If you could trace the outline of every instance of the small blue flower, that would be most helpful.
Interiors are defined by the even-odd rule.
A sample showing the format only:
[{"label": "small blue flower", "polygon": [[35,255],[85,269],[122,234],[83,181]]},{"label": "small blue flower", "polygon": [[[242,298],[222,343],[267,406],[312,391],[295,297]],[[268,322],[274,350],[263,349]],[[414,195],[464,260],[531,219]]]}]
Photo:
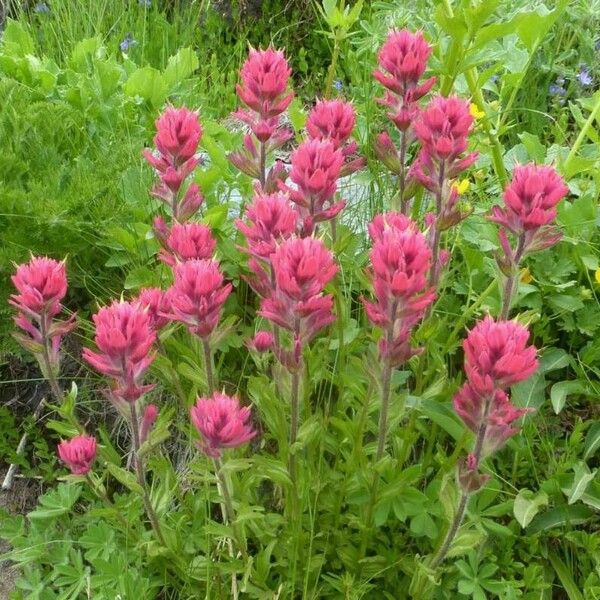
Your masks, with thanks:
[{"label": "small blue flower", "polygon": [[150,8],[152,3],[151,0],[138,0],[138,4],[142,7],[146,8]]},{"label": "small blue flower", "polygon": [[341,92],[343,89],[343,84],[341,80],[335,80],[333,83],[333,85],[336,91]]},{"label": "small blue flower", "polygon": [[137,41],[134,39],[132,34],[131,33],[127,33],[124,39],[120,42],[119,46],[121,51],[124,53],[128,52],[131,48],[137,45]]},{"label": "small blue flower", "polygon": [[548,89],[549,93],[553,95],[563,96],[566,94],[566,90],[557,83],[553,84],[551,84]]},{"label": "small blue flower", "polygon": [[34,6],[34,12],[38,13],[39,14],[46,14],[50,13],[50,8],[46,3],[42,2],[39,3]]},{"label": "small blue flower", "polygon": [[589,71],[589,69],[586,64],[582,64],[580,68],[580,72],[577,74],[577,78],[580,84],[585,87],[589,86],[593,83],[593,79]]}]

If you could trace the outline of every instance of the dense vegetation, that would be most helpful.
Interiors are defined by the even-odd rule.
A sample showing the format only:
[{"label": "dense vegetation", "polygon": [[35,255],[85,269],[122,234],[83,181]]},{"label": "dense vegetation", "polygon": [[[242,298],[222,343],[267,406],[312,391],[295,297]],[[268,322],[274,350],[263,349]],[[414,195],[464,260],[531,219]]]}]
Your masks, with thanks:
[{"label": "dense vegetation", "polygon": [[[471,598],[591,600],[600,597],[600,422],[600,255],[598,225],[600,181],[600,6],[595,0],[358,2],[198,2],[191,0],[57,0],[36,3],[11,1],[4,8],[0,55],[0,365],[0,468],[16,462],[26,478],[41,477],[44,493],[28,516],[0,512],[0,536],[11,546],[5,557],[20,570],[13,598]],[[257,183],[302,205],[297,149],[313,136],[306,120],[318,98],[351,101],[356,117],[351,155],[365,160],[347,176],[329,174],[346,205],[329,227],[332,215],[300,207],[298,238],[320,244],[304,250],[316,261],[321,304],[308,334],[285,324],[281,305],[273,305],[248,257],[255,257],[247,227]],[[158,336],[156,361],[144,366],[147,403],[147,443],[129,427],[138,420],[105,396],[106,374],[86,349],[100,347],[97,312],[119,297],[133,301],[145,287],[176,288],[185,263],[154,220],[159,215],[170,229],[188,220],[208,226],[216,247],[200,259],[216,256],[225,284],[234,283],[210,337],[191,324],[180,306]],[[513,347],[521,373],[494,386],[519,410],[518,432],[486,455],[476,448],[479,435],[460,411],[472,356],[462,342],[487,314],[528,330],[528,342],[537,348],[537,368]],[[368,226],[375,216],[401,207],[415,222],[434,254],[418,267],[429,285],[417,286],[419,299],[433,295],[405,319],[418,355],[399,344],[393,357],[380,343],[387,331],[367,302],[380,303],[378,238]],[[76,311],[77,327],[64,335],[59,379],[14,339],[13,273],[33,255],[65,259],[69,288],[53,318],[65,320]],[[251,100],[235,89],[250,48],[282,48],[292,72],[282,89],[296,92],[276,126],[293,132],[267,155],[266,168],[281,160],[292,173],[286,184],[270,186],[265,167],[237,158],[248,126],[259,141]],[[380,49],[392,30],[421,31],[432,48],[422,80],[437,78],[419,99],[405,164],[422,164],[403,198],[397,193],[404,174],[380,133],[386,130],[399,148],[404,130],[391,124],[383,98]],[[141,151],[156,148],[157,120],[170,105],[198,111],[200,163],[181,186],[198,185],[204,199],[198,214],[180,218],[153,190],[165,173]],[[545,175],[557,194],[556,218],[544,221],[562,236],[513,256],[501,245],[502,218],[489,219],[522,164],[552,165]],[[427,144],[422,112],[436,97],[458,96],[468,146],[455,159],[472,157],[437,189],[417,155]],[[196,399],[223,392],[253,407],[249,423],[230,406],[226,412],[239,426],[227,452],[210,447]],[[55,453],[59,441],[94,434],[98,445],[94,470],[75,474],[69,452]],[[442,228],[435,196],[453,199]],[[15,451],[24,431],[30,436],[22,456]],[[274,263],[290,269],[292,249]],[[42,397],[46,402],[40,421],[31,416]],[[465,514],[450,537],[463,497]],[[252,113],[241,120],[230,114],[242,107]],[[389,419],[380,419],[381,407],[390,400]],[[421,234],[401,223],[402,236]],[[465,476],[466,455],[477,459]],[[209,278],[204,264],[196,278]]]}]

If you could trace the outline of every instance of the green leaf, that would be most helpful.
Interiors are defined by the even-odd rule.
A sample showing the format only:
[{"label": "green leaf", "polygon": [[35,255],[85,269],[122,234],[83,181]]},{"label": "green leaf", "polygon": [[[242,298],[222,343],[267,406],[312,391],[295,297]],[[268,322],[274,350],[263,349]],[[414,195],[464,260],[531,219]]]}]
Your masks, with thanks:
[{"label": "green leaf", "polygon": [[594,422],[588,431],[586,436],[584,452],[583,459],[586,460],[594,456],[596,452],[600,446],[600,422]]},{"label": "green leaf", "polygon": [[580,504],[574,505],[567,505],[555,508],[538,515],[527,529],[527,534],[533,534],[550,529],[565,527],[571,527],[585,523],[589,519],[594,515],[593,511],[589,508]]},{"label": "green leaf", "polygon": [[569,599],[570,600],[584,600],[583,594],[582,596],[577,585],[574,581],[568,568],[554,551],[548,551],[548,557]]},{"label": "green leaf", "polygon": [[568,395],[573,394],[581,393],[585,391],[585,385],[579,381],[561,381],[554,384],[551,389],[551,400],[553,408],[556,414],[560,413],[564,407]]},{"label": "green leaf", "polygon": [[191,47],[186,47],[179,50],[176,55],[169,58],[167,66],[163,73],[163,80],[170,91],[179,83],[191,76],[199,67],[199,61],[197,55]]},{"label": "green leaf", "polygon": [[29,33],[24,28],[21,23],[12,19],[8,20],[1,39],[2,45],[2,52],[15,57],[24,57],[28,54],[34,54],[34,44],[33,39]]},{"label": "green leaf", "polygon": [[590,471],[589,467],[583,461],[579,461],[573,468],[574,474],[573,482],[571,488],[566,493],[569,505],[573,504],[579,500],[585,492],[589,483],[593,480],[596,474],[596,470]]},{"label": "green leaf", "polygon": [[523,529],[526,528],[531,522],[540,509],[548,504],[548,495],[544,492],[540,492],[536,494],[530,490],[526,489],[521,489],[514,501],[513,512],[515,517]]},{"label": "green leaf", "polygon": [[164,103],[168,90],[167,84],[159,71],[149,65],[138,69],[131,74],[124,87],[124,91],[128,96],[135,97],[139,97],[151,104],[154,108],[158,108]]},{"label": "green leaf", "polygon": [[143,494],[143,489],[136,479],[133,473],[111,463],[107,463],[107,469],[113,477],[128,489],[139,494]]},{"label": "green leaf", "polygon": [[33,511],[28,514],[28,518],[34,520],[52,519],[70,512],[73,506],[78,499],[82,490],[82,486],[66,483],[61,483],[54,489],[41,496],[39,500],[39,506]]},{"label": "green leaf", "polygon": [[416,408],[423,414],[439,426],[456,440],[460,439],[463,435],[465,430],[463,425],[449,405],[433,400],[422,399],[420,403],[418,403]]}]

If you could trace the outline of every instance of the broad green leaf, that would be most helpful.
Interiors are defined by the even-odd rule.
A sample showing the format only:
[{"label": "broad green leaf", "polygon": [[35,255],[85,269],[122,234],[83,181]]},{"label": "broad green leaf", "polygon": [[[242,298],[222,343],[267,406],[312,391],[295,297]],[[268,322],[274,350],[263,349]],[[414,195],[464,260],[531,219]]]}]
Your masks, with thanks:
[{"label": "broad green leaf", "polygon": [[566,493],[569,505],[573,504],[579,500],[585,492],[589,483],[593,480],[596,474],[596,470],[590,471],[589,467],[582,460],[573,467],[574,477],[571,488]]},{"label": "broad green leaf", "polygon": [[40,497],[38,508],[28,514],[28,518],[35,520],[51,519],[70,512],[73,506],[81,494],[82,486],[70,483],[60,483],[57,488],[50,491]]},{"label": "broad green leaf", "polygon": [[111,463],[107,463],[107,469],[113,477],[128,489],[139,494],[143,494],[143,489],[136,479],[133,473]]},{"label": "broad green leaf", "polygon": [[547,511],[538,515],[532,522],[527,531],[529,535],[550,529],[564,527],[571,527],[585,523],[589,519],[595,514],[589,507],[578,504],[576,505],[565,505]]},{"label": "broad green leaf", "polygon": [[34,44],[33,39],[20,22],[16,21],[12,19],[8,19],[7,23],[2,36],[0,40],[2,44],[1,48],[3,53],[16,57],[24,57],[28,54],[34,54]]},{"label": "broad green leaf", "polygon": [[551,400],[554,411],[557,415],[561,412],[565,405],[568,395],[573,394],[581,393],[585,391],[585,385],[579,381],[562,381],[554,384],[551,389]]},{"label": "broad green leaf", "polygon": [[163,104],[167,94],[168,88],[163,77],[159,71],[149,65],[138,69],[131,74],[124,87],[124,91],[128,96],[135,97],[139,97],[151,104],[154,108],[158,108]]},{"label": "broad green leaf", "polygon": [[585,446],[583,458],[585,460],[594,456],[596,452],[600,446],[600,422],[595,422],[590,428],[587,433],[585,442]]},{"label": "broad green leaf", "polygon": [[189,47],[179,49],[176,55],[169,58],[168,63],[163,73],[163,79],[169,90],[173,89],[177,84],[190,77],[199,67],[199,60],[194,50]]},{"label": "broad green leaf", "polygon": [[521,489],[514,501],[513,512],[515,517],[523,529],[527,527],[542,507],[547,506],[548,502],[548,495],[544,492],[539,492],[536,494],[530,490],[526,489]]}]

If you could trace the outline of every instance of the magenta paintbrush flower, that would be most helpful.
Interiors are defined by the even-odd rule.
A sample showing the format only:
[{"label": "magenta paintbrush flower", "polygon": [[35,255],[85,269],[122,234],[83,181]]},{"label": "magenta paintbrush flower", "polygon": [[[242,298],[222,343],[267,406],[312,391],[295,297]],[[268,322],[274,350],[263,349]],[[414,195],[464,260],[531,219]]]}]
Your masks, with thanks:
[{"label": "magenta paintbrush flower", "polygon": [[410,347],[410,330],[423,316],[426,309],[435,298],[435,290],[429,286],[427,280],[431,263],[431,251],[424,237],[412,220],[400,213],[387,213],[375,217],[369,227],[369,232],[374,242],[371,252],[372,278],[376,302],[363,301],[368,318],[375,326],[382,327],[386,333],[380,341],[380,356],[394,366],[399,366],[414,354],[415,350]]},{"label": "magenta paintbrush flower", "polygon": [[191,409],[191,419],[194,426],[202,437],[198,445],[201,450],[208,456],[214,458],[220,458],[222,449],[240,446],[252,439],[256,434],[251,425],[251,412],[249,407],[241,407],[238,398],[228,396],[223,393],[216,392],[209,398],[198,398],[197,402]]},{"label": "magenta paintbrush flower", "polygon": [[426,69],[428,60],[431,53],[431,47],[424,38],[421,32],[413,33],[405,29],[400,31],[392,31],[380,50],[378,56],[379,68],[372,73],[375,79],[389,90],[379,102],[389,108],[388,116],[400,131],[404,131],[409,128],[419,111],[417,101],[430,91],[435,82],[435,76],[420,84],[419,82]]},{"label": "magenta paintbrush flower", "polygon": [[53,320],[62,310],[61,302],[67,292],[67,283],[65,262],[43,257],[32,257],[29,262],[18,266],[15,274],[10,278],[18,292],[10,296],[9,303],[19,310],[18,314],[13,318],[15,323],[23,333],[16,333],[15,337],[20,344],[35,355],[45,377],[54,381],[58,374],[60,362],[60,344],[63,336],[76,326],[74,313],[66,322]]},{"label": "magenta paintbrush flower", "polygon": [[296,189],[281,183],[281,189],[287,191],[291,199],[298,207],[299,212],[303,220],[303,235],[310,235],[314,229],[314,225],[321,221],[330,220],[336,217],[345,205],[344,201],[335,202],[335,195],[344,160],[342,152],[330,141],[313,139],[303,142],[293,153],[291,158],[292,168],[290,172],[290,179],[297,185]]},{"label": "magenta paintbrush flower", "polygon": [[247,59],[240,72],[242,83],[236,87],[237,94],[246,105],[260,115],[263,119],[276,117],[286,110],[293,98],[293,92],[287,93],[288,83],[291,70],[282,51],[269,48],[265,50],[256,50],[251,48]]},{"label": "magenta paintbrush flower", "polygon": [[114,396],[128,402],[134,402],[155,386],[145,385],[141,381],[155,357],[152,348],[156,338],[150,315],[136,302],[115,301],[110,306],[101,308],[93,317],[95,325],[95,342],[101,352],[94,352],[87,348],[83,349],[83,358],[98,371],[114,380],[111,391]]},{"label": "magenta paintbrush flower", "polygon": [[276,286],[269,297],[263,299],[259,314],[280,326],[294,333],[295,340],[301,345],[309,341],[319,331],[335,319],[332,311],[333,299],[331,295],[323,295],[324,287],[334,276],[337,271],[332,255],[321,240],[310,238],[292,238],[283,242],[271,258]]},{"label": "magenta paintbrush flower", "polygon": [[568,193],[568,189],[563,180],[552,166],[528,164],[515,167],[512,180],[504,190],[504,207],[493,206],[489,219],[497,223],[520,238],[519,247],[513,253],[508,242],[506,231],[501,229],[500,236],[505,256],[501,266],[515,264],[528,252],[539,251],[555,244],[561,239],[561,234],[553,225],[557,212],[556,206]]},{"label": "magenta paintbrush flower", "polygon": [[296,230],[298,219],[298,213],[293,207],[285,195],[280,193],[272,194],[256,194],[252,203],[246,207],[245,213],[246,221],[237,220],[236,225],[245,237],[247,242],[249,253],[259,259],[267,259],[275,250],[279,242],[290,237]]},{"label": "magenta paintbrush flower", "polygon": [[74,437],[70,440],[63,440],[58,446],[58,453],[61,460],[71,471],[75,475],[86,475],[90,471],[96,456],[97,450],[97,445],[95,437],[90,437],[83,435]]},{"label": "magenta paintbrush flower", "polygon": [[154,330],[158,330],[165,326],[169,321],[164,315],[170,311],[170,301],[168,293],[158,288],[143,288],[140,292],[135,301],[149,316],[151,326]]},{"label": "magenta paintbrush flower", "polygon": [[363,157],[349,158],[357,151],[357,145],[355,141],[351,141],[350,137],[355,124],[355,114],[351,103],[338,100],[319,100],[309,114],[306,125],[307,132],[310,139],[327,140],[332,142],[336,148],[341,150],[345,160],[340,172],[340,176],[346,176],[364,167],[366,163]]},{"label": "magenta paintbrush flower", "polygon": [[223,276],[216,261],[207,259],[201,260],[193,259],[174,266],[175,281],[169,292],[169,296],[171,303],[169,318],[179,321],[187,325],[190,332],[203,338],[208,338],[218,324],[222,307],[232,289],[231,283],[224,284]]},{"label": "magenta paintbrush flower", "polygon": [[207,259],[213,256],[216,246],[216,242],[209,227],[203,224],[197,223],[189,223],[183,224],[175,223],[171,229],[167,238],[163,249],[160,254],[160,259],[168,265],[173,266],[179,262],[183,262],[194,259]]},{"label": "magenta paintbrush flower", "polygon": [[140,439],[140,443],[144,443],[147,439],[150,432],[159,414],[159,410],[157,406],[153,404],[148,404],[144,409],[144,411],[141,422],[139,433]]},{"label": "magenta paintbrush flower", "polygon": [[185,107],[178,108],[168,107],[160,116],[155,123],[157,132],[154,138],[154,143],[160,154],[158,159],[146,151],[145,155],[147,159],[158,171],[163,172],[170,166],[179,167],[195,156],[202,135],[202,131],[197,112],[191,111]]}]

